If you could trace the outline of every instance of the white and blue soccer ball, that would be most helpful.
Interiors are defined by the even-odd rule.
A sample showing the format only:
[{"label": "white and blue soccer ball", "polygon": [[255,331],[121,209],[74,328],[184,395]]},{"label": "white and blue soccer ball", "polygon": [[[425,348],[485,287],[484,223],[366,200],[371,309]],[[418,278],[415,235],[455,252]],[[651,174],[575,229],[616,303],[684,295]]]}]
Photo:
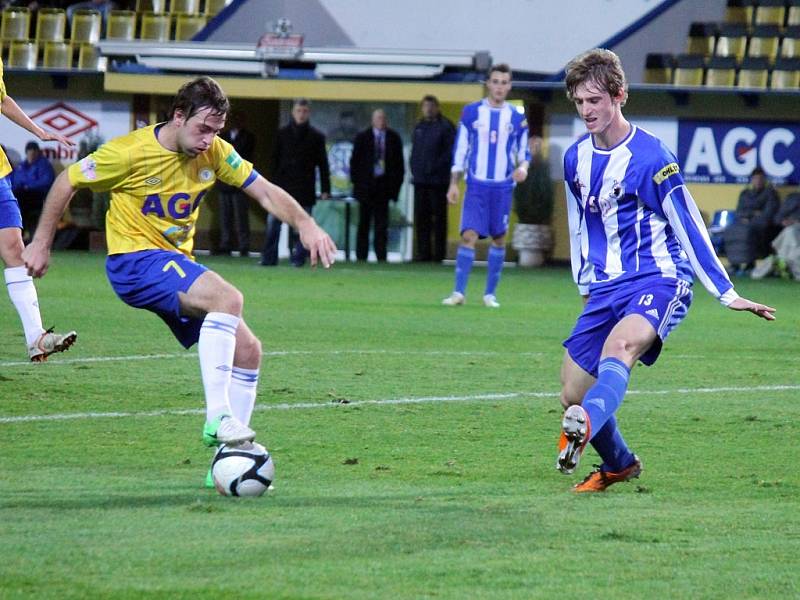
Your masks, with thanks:
[{"label": "white and blue soccer ball", "polygon": [[219,493],[226,496],[262,496],[274,480],[275,470],[270,453],[261,445],[254,442],[245,442],[240,444],[231,445],[223,444],[217,450],[212,461],[211,469],[213,481]]}]

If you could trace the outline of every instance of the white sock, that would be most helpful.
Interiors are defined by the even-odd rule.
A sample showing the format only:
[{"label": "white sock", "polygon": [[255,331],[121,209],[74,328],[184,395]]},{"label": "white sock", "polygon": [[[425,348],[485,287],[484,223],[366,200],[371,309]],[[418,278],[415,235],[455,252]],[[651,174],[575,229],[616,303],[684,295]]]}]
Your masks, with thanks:
[{"label": "white sock", "polygon": [[235,417],[245,425],[249,425],[250,420],[254,407],[257,390],[259,373],[259,369],[246,369],[238,367],[233,367],[229,392],[229,400],[232,413]]},{"label": "white sock", "polygon": [[37,292],[32,277],[27,274],[26,266],[19,266],[5,269],[4,274],[9,296],[21,319],[25,335],[27,345],[33,344],[44,331],[40,313]]},{"label": "white sock", "polygon": [[235,333],[240,321],[239,317],[230,314],[215,312],[211,312],[206,315],[199,334],[198,349],[201,371],[207,406],[207,420],[210,421],[222,414],[231,414],[231,409],[229,401],[229,392],[236,341]]}]

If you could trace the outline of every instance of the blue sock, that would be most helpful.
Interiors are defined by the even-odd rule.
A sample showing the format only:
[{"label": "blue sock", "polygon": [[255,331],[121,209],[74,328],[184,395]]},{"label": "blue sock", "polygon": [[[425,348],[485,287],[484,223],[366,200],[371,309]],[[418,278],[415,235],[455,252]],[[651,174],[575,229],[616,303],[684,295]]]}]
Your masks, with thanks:
[{"label": "blue sock", "polygon": [[634,457],[618,429],[615,416],[611,415],[604,426],[592,437],[591,444],[603,461],[601,469],[605,471],[616,472],[622,471],[633,463]]},{"label": "blue sock", "polygon": [[504,261],[505,255],[505,247],[499,247],[491,245],[488,252],[488,271],[485,291],[485,295],[494,295],[497,286],[499,282]]},{"label": "blue sock", "polygon": [[474,260],[475,252],[474,248],[469,248],[465,246],[459,246],[456,258],[455,283],[455,291],[465,295],[467,283]]},{"label": "blue sock", "polygon": [[621,403],[627,388],[630,373],[630,369],[620,360],[610,357],[601,360],[598,369],[598,379],[594,386],[588,390],[582,402],[582,406],[589,416],[592,437],[601,431],[605,424],[615,412]]}]

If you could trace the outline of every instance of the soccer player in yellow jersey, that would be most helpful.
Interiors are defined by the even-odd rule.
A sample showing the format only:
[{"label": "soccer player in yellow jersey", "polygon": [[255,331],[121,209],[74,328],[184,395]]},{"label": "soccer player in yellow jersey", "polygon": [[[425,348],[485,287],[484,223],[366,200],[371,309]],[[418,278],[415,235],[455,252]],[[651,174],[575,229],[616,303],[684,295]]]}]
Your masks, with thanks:
[{"label": "soccer player in yellow jersey", "polygon": [[222,277],[192,260],[194,230],[202,198],[217,180],[240,188],[269,212],[297,229],[314,267],[320,261],[326,268],[333,264],[336,248],[331,239],[287,192],[266,180],[226,142],[216,135],[223,129],[229,109],[229,101],[214,79],[202,76],[184,85],[176,95],[168,122],[146,127],[112,140],[59,175],[48,194],[36,234],[23,255],[30,275],[40,277],[47,271],[50,251],[57,223],[77,188],[111,191],[111,202],[106,221],[108,246],[107,275],[117,295],[129,305],[153,311],[165,321],[177,339],[187,348],[197,343],[207,410],[203,439],[210,446],[222,443],[233,444],[255,439],[249,423],[255,400],[262,346],[242,318],[243,295]]},{"label": "soccer player in yellow jersey", "polygon": [[[12,168],[5,153],[0,147],[0,257],[5,265],[4,276],[9,296],[21,319],[25,336],[29,357],[32,362],[44,362],[50,354],[67,350],[75,341],[77,336],[74,331],[62,335],[43,328],[36,288],[24,265],[22,254],[24,247],[22,235],[22,222],[19,204],[12,192],[10,177]],[[45,131],[33,122],[7,93],[3,79],[3,66],[0,60],[0,112],[15,124],[25,129],[43,141],[56,141],[71,147],[73,142],[58,134]]]}]

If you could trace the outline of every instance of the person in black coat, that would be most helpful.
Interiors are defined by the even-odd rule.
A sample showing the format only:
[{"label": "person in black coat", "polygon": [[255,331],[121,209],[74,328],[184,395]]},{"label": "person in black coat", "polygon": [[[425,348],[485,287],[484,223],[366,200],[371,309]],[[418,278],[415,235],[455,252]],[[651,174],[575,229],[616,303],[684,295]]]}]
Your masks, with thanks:
[{"label": "person in black coat", "polygon": [[[228,255],[233,248],[232,240],[235,225],[240,256],[245,257],[249,256],[250,236],[249,211],[250,200],[241,190],[218,182],[219,189],[220,215],[220,240],[217,253]],[[255,148],[255,135],[244,127],[242,113],[232,113],[230,126],[220,134],[221,138],[232,144],[237,153],[245,160],[252,162]]]},{"label": "person in black coat", "polygon": [[[330,198],[330,176],[325,137],[322,133],[310,125],[311,108],[308,99],[300,98],[293,102],[291,123],[278,130],[273,158],[274,169],[272,175],[272,181],[291,194],[310,215],[316,200],[316,174],[319,169],[321,199]],[[278,245],[281,226],[281,222],[270,214],[267,219],[266,240],[262,253],[261,266],[273,266],[278,264]],[[307,252],[303,247],[295,230],[290,229],[288,242],[292,265],[302,268],[307,257]]]},{"label": "person in black coat", "polygon": [[356,135],[350,162],[350,177],[353,184],[353,195],[359,203],[360,215],[357,236],[356,254],[358,260],[367,261],[370,230],[374,221],[374,234],[373,243],[377,261],[386,262],[388,230],[389,202],[397,200],[405,172],[402,143],[399,134],[387,126],[386,113],[380,108],[373,112],[371,126]]},{"label": "person in black coat", "polygon": [[421,105],[422,118],[415,127],[413,134],[413,144],[410,159],[410,165],[414,186],[414,209],[418,260],[440,262],[445,259],[447,236],[447,191],[450,180],[450,170],[455,129],[452,123],[441,115],[437,98],[431,94],[423,98]]}]

